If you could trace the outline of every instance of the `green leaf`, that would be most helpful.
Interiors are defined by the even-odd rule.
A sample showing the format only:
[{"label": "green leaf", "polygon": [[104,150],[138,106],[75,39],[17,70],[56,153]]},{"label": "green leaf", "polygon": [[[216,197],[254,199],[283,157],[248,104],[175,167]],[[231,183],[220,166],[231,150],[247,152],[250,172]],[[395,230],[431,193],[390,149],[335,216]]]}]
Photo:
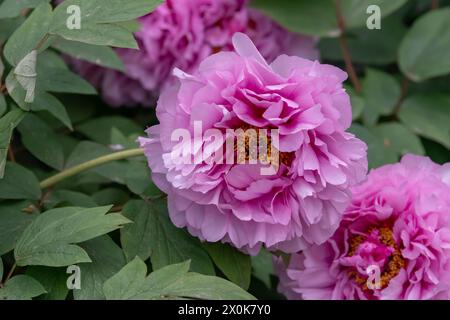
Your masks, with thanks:
[{"label": "green leaf", "polygon": [[17,275],[6,282],[3,288],[0,288],[0,300],[29,300],[34,297],[38,296],[46,292],[43,286],[37,281],[31,277],[26,275]]},{"label": "green leaf", "polygon": [[[357,63],[375,65],[384,65],[396,62],[398,47],[407,30],[398,17],[392,16],[382,21],[381,29],[370,30],[365,27],[355,30],[349,31],[347,35],[347,44],[353,62]],[[334,38],[321,38],[319,45],[321,58],[336,61],[343,61],[342,51],[340,47],[339,40]]]},{"label": "green leaf", "polygon": [[0,117],[4,115],[7,110],[7,105],[6,100],[3,94],[0,93]]},{"label": "green leaf", "polygon": [[425,151],[419,138],[411,131],[400,123],[392,122],[387,123],[383,123],[374,128],[373,127],[373,132],[379,137],[383,140],[383,144],[385,148],[385,153],[393,152],[399,157],[404,155],[408,153],[412,153],[420,155],[424,155]]},{"label": "green leaf", "polygon": [[11,18],[12,18],[16,17],[20,15],[22,10],[25,9],[34,8],[41,4],[43,2],[48,2],[51,0],[4,0],[0,5],[0,19]]},{"label": "green leaf", "polygon": [[37,212],[28,213],[23,211],[23,209],[30,207],[31,203],[27,201],[22,201],[18,202],[5,202],[0,205],[0,256],[14,249],[16,242],[31,222],[38,216]]},{"label": "green leaf", "polygon": [[142,135],[143,131],[141,127],[134,122],[129,119],[124,117],[114,116],[108,116],[106,117],[102,117],[90,120],[84,123],[77,127],[77,131],[81,132],[89,138],[97,142],[107,145],[111,144],[111,133],[113,128],[117,128],[123,135],[129,136],[133,134],[137,134]]},{"label": "green leaf", "polygon": [[122,61],[113,49],[105,46],[94,45],[79,43],[74,42],[62,39],[60,39],[53,43],[53,47],[60,51],[73,57],[77,59],[82,59],[101,66],[121,71],[125,71],[124,65]]},{"label": "green leaf", "polygon": [[170,265],[163,268],[152,273],[146,278],[147,268],[144,262],[137,257],[115,275],[106,281],[104,285],[104,292],[108,300],[118,300],[120,299],[135,300],[168,299],[183,298],[206,299],[227,299],[244,300],[253,299],[255,298],[236,285],[221,278],[189,272],[189,261],[177,264]]},{"label": "green leaf", "polygon": [[81,272],[81,289],[73,291],[75,300],[92,300],[105,299],[105,295],[103,293],[103,285],[105,281],[118,272],[121,268],[125,266],[126,262],[124,255],[121,249],[114,243],[109,236],[105,235],[80,244],[80,246],[84,248],[92,260],[92,263],[84,263],[79,265]]},{"label": "green leaf", "polygon": [[98,205],[108,205],[113,204],[115,205],[122,204],[126,203],[129,199],[129,197],[128,193],[120,189],[116,188],[103,188],[94,194],[93,193],[93,198]]},{"label": "green leaf", "polygon": [[[192,270],[198,272],[205,274],[214,274],[214,267],[208,255],[197,239],[190,236],[183,230],[175,227],[169,219],[167,212],[166,204],[164,200],[157,200],[150,202],[140,201],[133,201],[124,208],[124,215],[136,223],[125,226],[121,233],[121,242],[128,260],[132,259],[137,255],[142,255],[145,259],[150,252],[150,258],[154,269],[159,269],[167,265],[192,259]],[[143,243],[144,239],[149,242]]]},{"label": "green leaf", "polygon": [[229,280],[238,285],[245,290],[247,290],[250,284],[251,276],[251,257],[226,244],[216,242],[218,243],[205,243],[204,245],[209,254],[219,269],[226,275]]},{"label": "green leaf", "polygon": [[399,65],[403,73],[411,79],[415,81],[422,81],[434,77],[444,75],[450,73],[450,60],[445,58],[450,50],[450,8],[442,8],[444,9],[434,10],[429,12],[417,19],[406,35],[401,43],[399,51]]},{"label": "green leaf", "polygon": [[4,174],[7,156],[8,151],[10,142],[12,136],[13,130],[20,122],[24,118],[24,113],[19,109],[15,108],[0,119],[0,179],[3,178]]},{"label": "green leaf", "polygon": [[34,49],[47,33],[52,19],[52,9],[50,3],[44,2],[36,8],[23,24],[17,29],[9,39],[4,48],[4,55],[5,57],[11,65],[15,66],[29,53]]},{"label": "green leaf", "polygon": [[[317,0],[313,1],[307,0],[253,0],[252,5],[274,19],[283,26],[292,31],[310,35],[334,37],[340,34],[337,22],[334,1],[332,0]],[[386,17],[404,4],[407,0],[346,0],[341,2],[341,10],[347,27],[350,28],[360,27],[366,24],[366,21],[369,16],[366,12],[368,5],[378,5],[381,11],[382,17]]]},{"label": "green leaf", "polygon": [[53,31],[53,34],[60,36],[67,40],[82,42],[87,44],[96,45],[119,47],[123,48],[138,49],[138,46],[135,39],[130,31],[120,26],[113,24],[84,24],[81,30],[64,28]]},{"label": "green leaf", "polygon": [[157,197],[162,195],[161,191],[154,185],[151,179],[150,174],[150,170],[147,163],[138,161],[133,161],[128,164],[126,173],[125,180],[127,186],[133,193],[144,196],[151,197]]},{"label": "green leaf", "polygon": [[400,123],[394,122],[386,122],[377,126],[369,127],[363,127],[357,124],[353,124],[350,131],[357,135],[357,136],[368,144],[368,153],[369,167],[374,168],[385,164],[397,162],[401,156],[408,153],[412,153],[422,155],[425,153],[420,139],[411,131]]},{"label": "green leaf", "polygon": [[317,0],[313,1],[307,0],[298,0],[294,1],[290,0],[254,0],[251,5],[260,10],[283,26],[292,31],[311,35],[324,36],[335,36],[339,34],[339,30],[337,26],[335,9],[332,0]]},{"label": "green leaf", "polygon": [[[104,45],[128,48],[138,48],[137,44],[130,30],[120,25],[115,23],[128,21],[144,15],[152,11],[161,1],[153,0],[136,0],[132,1],[124,0],[100,0],[96,1],[84,0],[67,0],[60,5],[55,9],[53,22],[50,29],[52,34],[58,35],[67,40],[78,41],[94,45]],[[76,5],[80,7],[81,18],[80,16],[81,26],[80,30],[67,28],[67,8],[72,5]]]},{"label": "green leaf", "polygon": [[46,208],[52,208],[63,205],[68,206],[77,206],[81,207],[90,208],[98,206],[98,204],[89,196],[83,193],[69,190],[57,190],[52,192],[51,192],[50,196],[47,197],[44,202]]},{"label": "green leaf", "polygon": [[382,138],[367,128],[361,125],[354,123],[349,130],[350,132],[355,134],[358,138],[363,140],[367,144],[368,148],[367,152],[368,154],[368,160],[369,168],[374,168],[378,167],[387,163],[393,163],[398,161],[398,157],[396,153],[389,149],[387,150]]},{"label": "green leaf", "polygon": [[73,244],[94,238],[114,230],[129,222],[129,220],[117,213],[107,214],[111,207],[105,207],[91,208],[87,209],[74,207],[68,207],[53,209],[42,214],[31,223],[18,241],[14,252],[16,261],[19,266],[30,265],[63,266],[85,262],[91,262],[91,260],[85,251],[80,247]]},{"label": "green leaf", "polygon": [[3,179],[4,180],[0,180],[0,198],[5,199],[19,199],[38,200],[41,196],[41,190],[39,186],[39,182],[33,173],[29,170],[15,163],[8,162],[6,165],[5,175]]},{"label": "green leaf", "polygon": [[41,90],[43,90],[51,92],[64,93],[85,94],[92,95],[97,93],[95,88],[88,82],[76,74],[66,69],[58,68],[46,68],[42,67],[38,69],[40,86]]},{"label": "green leaf", "polygon": [[[69,168],[74,166],[88,161],[99,157],[105,155],[110,154],[114,151],[103,145],[96,143],[88,141],[81,141],[75,148],[67,160],[65,167]],[[117,183],[124,184],[125,182],[125,175],[127,171],[127,165],[128,165],[126,161],[116,161],[99,166],[92,169],[87,172],[90,173],[94,172],[109,180],[113,181]]]},{"label": "green leaf", "polygon": [[154,220],[152,216],[152,208],[143,201],[139,200],[132,200],[125,205],[122,212],[124,216],[134,222],[126,226],[120,230],[121,238],[121,242],[127,261],[132,261],[137,255],[144,261],[148,259],[152,252],[152,246],[158,245],[155,243],[151,243],[155,240],[152,234],[154,227],[152,224]]},{"label": "green leaf", "polygon": [[31,277],[37,280],[42,285],[46,292],[45,294],[39,297],[39,299],[46,300],[65,300],[68,293],[67,282],[68,275],[65,268],[56,268],[40,266],[29,266],[26,271],[26,275]]},{"label": "green leaf", "polygon": [[374,69],[367,69],[365,78],[362,83],[364,100],[365,100],[365,106],[363,116],[364,121],[368,124],[373,125],[377,122],[380,115],[388,115],[392,113],[401,95],[401,89],[396,79],[392,76],[384,72]]},{"label": "green leaf", "polygon": [[76,5],[80,7],[82,23],[111,23],[128,21],[145,15],[153,11],[156,6],[163,2],[160,0],[135,0],[131,1],[127,0],[98,0],[94,1],[90,0],[66,0],[55,9],[55,18],[52,25],[52,30],[62,28],[66,28],[67,13],[67,9],[69,6]]},{"label": "green leaf", "polygon": [[32,114],[28,114],[26,118],[21,123],[18,128],[18,129],[21,134],[23,144],[35,157],[44,163],[57,170],[62,170],[64,167],[64,153],[57,136],[46,123],[36,116]]},{"label": "green leaf", "polygon": [[[345,0],[341,2],[342,10],[345,22],[347,28],[353,28],[363,26],[365,26],[367,19],[371,15],[367,13],[367,8],[371,5],[375,5],[379,6],[382,18],[385,18],[405,4],[408,0]],[[386,28],[383,25],[382,28]]]},{"label": "green leaf", "polygon": [[68,129],[72,130],[72,123],[70,118],[65,107],[57,98],[52,95],[45,92],[38,92],[32,105],[31,108],[32,111],[45,111],[49,113],[58,120],[65,125]]},{"label": "green leaf", "polygon": [[399,116],[402,122],[415,133],[440,143],[450,149],[450,95],[438,94],[423,95],[414,95],[406,99],[403,103],[400,110]]},{"label": "green leaf", "polygon": [[267,288],[271,288],[271,282],[270,277],[275,274],[273,266],[272,256],[270,252],[263,248],[262,248],[257,256],[251,257],[253,271],[253,275],[260,280],[265,284]]}]

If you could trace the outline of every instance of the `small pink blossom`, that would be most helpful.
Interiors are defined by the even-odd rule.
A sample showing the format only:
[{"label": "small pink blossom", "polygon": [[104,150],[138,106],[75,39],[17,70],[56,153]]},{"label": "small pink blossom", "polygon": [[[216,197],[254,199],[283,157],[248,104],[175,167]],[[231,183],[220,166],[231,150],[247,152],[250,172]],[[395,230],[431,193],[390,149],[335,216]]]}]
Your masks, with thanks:
[{"label": "small pink blossom", "polygon": [[[346,212],[339,228],[330,240],[321,245],[315,245],[298,254],[293,254],[287,269],[281,260],[277,259],[276,263],[280,279],[279,290],[289,298],[318,299],[450,299],[450,163],[442,166],[435,164],[428,158],[410,155],[405,155],[399,164],[388,165],[371,171],[366,182],[352,189],[353,199]],[[380,269],[379,287],[368,287],[368,281],[371,274],[366,271],[370,265]]]}]

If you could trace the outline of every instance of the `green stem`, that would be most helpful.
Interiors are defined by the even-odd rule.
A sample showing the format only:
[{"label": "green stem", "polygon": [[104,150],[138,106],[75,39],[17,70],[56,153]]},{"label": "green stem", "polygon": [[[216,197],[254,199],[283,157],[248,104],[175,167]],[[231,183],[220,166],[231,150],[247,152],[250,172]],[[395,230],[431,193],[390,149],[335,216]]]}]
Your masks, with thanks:
[{"label": "green stem", "polygon": [[5,283],[11,278],[17,266],[17,265],[18,264],[14,263],[5,279]]},{"label": "green stem", "polygon": [[139,156],[144,155],[144,151],[138,147],[137,149],[133,149],[117,152],[104,156],[94,159],[73,167],[63,171],[47,179],[43,180],[40,184],[41,189],[45,189],[50,187],[68,178],[90,169],[110,162],[124,159]]}]

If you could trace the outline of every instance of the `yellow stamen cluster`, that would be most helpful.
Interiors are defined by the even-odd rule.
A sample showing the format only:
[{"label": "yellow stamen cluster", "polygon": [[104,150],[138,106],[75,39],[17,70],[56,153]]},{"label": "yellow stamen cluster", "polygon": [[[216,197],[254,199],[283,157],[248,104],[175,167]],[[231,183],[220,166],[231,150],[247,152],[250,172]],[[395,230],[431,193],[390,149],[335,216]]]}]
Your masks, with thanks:
[{"label": "yellow stamen cluster", "polygon": [[[373,227],[368,230],[369,235],[374,229],[379,231],[380,242],[394,249],[394,251],[389,258],[385,271],[381,274],[381,278],[380,280],[382,289],[388,286],[390,280],[396,276],[397,276],[401,269],[406,267],[406,263],[396,242],[394,238],[392,230],[388,227],[384,226],[385,227]],[[357,235],[349,239],[350,248],[349,251],[348,256],[353,256],[361,243],[367,238],[361,235]],[[368,290],[366,281],[368,280],[363,277],[356,271],[353,270],[348,272],[349,277],[354,279],[356,283],[360,285],[363,290]]]}]

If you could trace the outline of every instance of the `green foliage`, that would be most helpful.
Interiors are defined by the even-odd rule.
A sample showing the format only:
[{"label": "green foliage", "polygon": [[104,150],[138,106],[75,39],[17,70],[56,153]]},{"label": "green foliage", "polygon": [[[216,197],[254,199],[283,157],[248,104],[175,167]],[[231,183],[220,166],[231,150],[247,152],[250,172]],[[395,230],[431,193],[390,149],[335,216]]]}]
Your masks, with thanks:
[{"label": "green foliage", "polygon": [[58,266],[63,266],[85,262],[92,262],[85,250],[74,244],[88,240],[112,231],[129,222],[130,221],[117,213],[105,214],[109,211],[110,207],[102,207],[85,209],[74,207],[64,207],[50,210],[40,215],[27,227],[18,241],[14,251],[15,259],[20,266],[31,265]]},{"label": "green foliage", "polygon": [[253,299],[253,297],[242,289],[235,285],[221,278],[189,272],[190,265],[189,261],[177,264],[170,265],[156,271],[147,276],[147,268],[144,262],[137,257],[115,275],[106,281],[104,285],[104,292],[107,299],[158,299],[183,298],[206,299],[240,299],[244,300]]},{"label": "green foliage", "polygon": [[[158,189],[136,140],[147,127],[156,124],[154,101],[149,101],[146,108],[114,109],[104,105],[93,86],[71,70],[63,56],[68,55],[121,73],[126,67],[113,47],[138,48],[133,33],[140,27],[136,19],[152,11],[163,0],[66,0],[58,6],[51,0],[0,0],[0,299],[84,300],[89,299],[244,299],[276,297],[276,282],[271,253],[263,248],[256,257],[250,257],[227,244],[202,242],[172,223],[168,214],[166,195]],[[440,1],[440,8],[430,11],[431,1],[381,0],[253,0],[251,5],[292,31],[315,36],[322,61],[346,69],[345,57],[350,58],[361,86],[350,80],[344,84],[352,103],[353,121],[350,131],[368,144],[369,168],[397,162],[405,153],[425,155],[440,163],[450,161],[450,1]],[[366,25],[368,5],[379,5],[381,10],[381,29],[369,30]],[[67,28],[67,8],[71,5],[81,6],[81,29]],[[73,290],[67,287],[67,266],[75,265],[81,269],[81,288]],[[341,26],[337,18],[336,4],[340,5],[343,21]],[[342,51],[343,39],[348,51]]]}]

